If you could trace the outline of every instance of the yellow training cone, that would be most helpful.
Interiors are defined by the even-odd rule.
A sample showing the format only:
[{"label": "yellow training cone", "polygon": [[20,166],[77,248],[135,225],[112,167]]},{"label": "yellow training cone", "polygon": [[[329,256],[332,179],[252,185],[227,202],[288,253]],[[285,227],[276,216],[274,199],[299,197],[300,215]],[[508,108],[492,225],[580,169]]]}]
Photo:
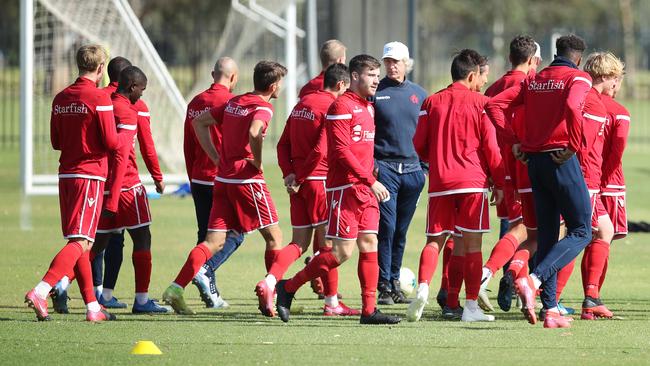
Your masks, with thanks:
[{"label": "yellow training cone", "polygon": [[158,355],[162,354],[161,350],[151,341],[137,341],[130,354],[139,355]]}]

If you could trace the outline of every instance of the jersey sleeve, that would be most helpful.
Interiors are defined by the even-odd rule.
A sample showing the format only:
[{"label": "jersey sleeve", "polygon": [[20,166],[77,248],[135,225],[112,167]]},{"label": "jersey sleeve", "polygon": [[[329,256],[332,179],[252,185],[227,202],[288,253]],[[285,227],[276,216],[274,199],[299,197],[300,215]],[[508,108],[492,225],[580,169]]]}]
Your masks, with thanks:
[{"label": "jersey sleeve", "polygon": [[585,99],[592,86],[591,78],[585,73],[584,75],[580,74],[573,79],[570,85],[566,105],[566,124],[568,136],[568,148],[575,152],[580,151],[583,134],[583,117],[582,110],[584,106]]},{"label": "jersey sleeve", "polygon": [[139,108],[137,112],[137,128],[138,132],[137,135],[140,151],[148,171],[154,181],[163,181],[163,176],[160,167],[151,130],[150,115],[148,108],[142,103],[142,108]]},{"label": "jersey sleeve", "polygon": [[192,177],[192,168],[194,164],[195,158],[195,146],[199,143],[197,141],[192,123],[192,119],[189,112],[191,107],[189,105],[184,124],[184,133],[183,148],[186,168],[186,172],[191,183]]},{"label": "jersey sleeve", "polygon": [[98,103],[95,108],[95,111],[99,125],[99,129],[105,146],[109,151],[114,151],[118,149],[119,145],[114,116],[112,103],[110,99],[105,93],[100,91],[100,95],[98,99]]},{"label": "jersey sleeve", "polygon": [[614,115],[614,121],[612,121],[612,127],[609,135],[610,141],[609,145],[611,150],[606,154],[604,154],[604,159],[602,169],[602,181],[608,181],[610,177],[618,167],[621,164],[629,133],[630,123],[630,118],[629,114]]},{"label": "jersey sleeve", "polygon": [[325,115],[322,115],[319,120],[321,121],[319,128],[318,140],[316,142],[314,148],[310,152],[304,162],[304,168],[301,174],[296,177],[296,183],[301,184],[308,176],[312,175],[312,173],[316,168],[321,160],[324,159],[327,154],[327,135],[324,123]]},{"label": "jersey sleeve", "polygon": [[419,157],[420,161],[425,163],[429,163],[428,149],[429,145],[428,141],[429,139],[429,110],[430,102],[427,98],[423,103],[419,113],[418,121],[413,139],[414,147]]},{"label": "jersey sleeve", "polygon": [[283,178],[293,173],[295,173],[293,168],[291,156],[291,148],[290,133],[291,117],[286,122],[285,127],[277,145],[277,155],[278,163],[283,174]]},{"label": "jersey sleeve", "polygon": [[489,171],[489,175],[492,179],[496,188],[501,190],[504,186],[505,182],[505,171],[503,161],[497,141],[496,132],[495,128],[490,121],[485,112],[482,112],[480,122],[481,144],[482,152],[484,160],[487,164]]},{"label": "jersey sleeve", "polygon": [[362,166],[350,149],[351,141],[351,137],[352,115],[351,111],[346,110],[335,104],[330,109],[326,117],[328,124],[328,136],[331,140],[332,153],[335,158],[341,164],[356,178],[364,185],[371,186],[376,180],[372,174],[363,170]]},{"label": "jersey sleeve", "polygon": [[105,209],[112,212],[117,212],[120,194],[126,172],[128,165],[129,154],[132,148],[134,139],[137,132],[138,123],[137,112],[132,110],[127,113],[118,115],[117,134],[119,142],[119,147],[115,154],[112,155],[112,164],[109,173],[109,178],[106,185],[106,189],[109,193],[105,203]]},{"label": "jersey sleeve", "polygon": [[250,121],[259,120],[263,122],[264,126],[263,131],[265,132],[271,120],[273,115],[273,111],[270,107],[264,106],[257,106],[253,112],[252,117]]},{"label": "jersey sleeve", "polygon": [[50,134],[51,144],[54,150],[61,150],[60,142],[59,133],[59,125],[60,123],[58,115],[54,113],[54,106],[56,102],[56,98],[53,102],[53,106],[51,114],[50,125]]},{"label": "jersey sleeve", "polygon": [[507,144],[515,144],[519,142],[513,130],[511,125],[506,121],[505,110],[512,110],[516,107],[522,105],[524,102],[524,96],[525,90],[522,84],[518,84],[501,92],[489,100],[485,107],[485,111],[490,120],[493,124],[495,128],[500,140]]}]

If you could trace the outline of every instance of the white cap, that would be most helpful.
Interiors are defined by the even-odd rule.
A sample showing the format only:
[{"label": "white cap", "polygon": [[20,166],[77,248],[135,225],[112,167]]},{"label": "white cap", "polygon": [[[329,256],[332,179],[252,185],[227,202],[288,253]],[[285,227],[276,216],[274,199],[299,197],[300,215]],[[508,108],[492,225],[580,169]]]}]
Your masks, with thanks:
[{"label": "white cap", "polygon": [[541,49],[540,45],[536,42],[535,41],[536,49],[534,56],[535,57],[540,58],[538,59],[542,60],[541,53]]},{"label": "white cap", "polygon": [[384,45],[382,59],[389,58],[397,60],[405,60],[409,59],[409,52],[408,47],[404,44],[400,42],[394,41],[396,42],[390,42]]}]

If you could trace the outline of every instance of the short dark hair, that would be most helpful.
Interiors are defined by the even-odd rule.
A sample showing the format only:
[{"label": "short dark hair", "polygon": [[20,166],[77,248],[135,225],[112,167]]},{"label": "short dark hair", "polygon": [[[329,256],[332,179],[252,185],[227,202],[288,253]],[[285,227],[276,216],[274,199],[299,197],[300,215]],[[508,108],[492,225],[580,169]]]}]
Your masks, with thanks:
[{"label": "short dark hair", "polygon": [[531,36],[525,35],[518,35],[511,41],[510,46],[510,59],[513,65],[516,66],[520,65],[526,62],[530,57],[534,56],[536,51],[537,47],[534,40]]},{"label": "short dark hair", "polygon": [[579,36],[572,34],[560,37],[556,41],[556,48],[557,56],[565,57],[573,60],[577,60],[582,54],[586,50],[587,46],[586,42]]},{"label": "short dark hair", "polygon": [[119,82],[120,72],[128,66],[132,66],[131,62],[127,59],[121,56],[117,56],[110,60],[107,67],[107,71],[109,78],[111,82]]},{"label": "short dark hair", "polygon": [[137,83],[147,83],[147,78],[142,70],[135,66],[128,66],[120,72],[118,88],[119,91],[126,91],[132,84]]},{"label": "short dark hair", "polygon": [[335,88],[337,83],[341,81],[345,82],[346,84],[350,84],[350,76],[348,68],[345,64],[340,63],[336,63],[329,66],[326,70],[324,74],[324,88],[328,88],[330,89]]},{"label": "short dark hair", "polygon": [[377,59],[372,56],[366,54],[362,54],[353,57],[349,63],[349,69],[350,75],[352,72],[356,72],[360,74],[366,69],[376,69],[381,67],[381,63]]},{"label": "short dark hair", "polygon": [[287,72],[286,67],[277,62],[271,61],[260,61],[255,65],[253,77],[254,89],[258,91],[266,91],[270,88],[272,84],[277,82],[285,76]]},{"label": "short dark hair", "polygon": [[471,49],[463,49],[454,56],[451,66],[451,72],[452,80],[456,81],[464,79],[473,71],[480,71],[480,68],[486,66],[488,62],[488,58]]}]

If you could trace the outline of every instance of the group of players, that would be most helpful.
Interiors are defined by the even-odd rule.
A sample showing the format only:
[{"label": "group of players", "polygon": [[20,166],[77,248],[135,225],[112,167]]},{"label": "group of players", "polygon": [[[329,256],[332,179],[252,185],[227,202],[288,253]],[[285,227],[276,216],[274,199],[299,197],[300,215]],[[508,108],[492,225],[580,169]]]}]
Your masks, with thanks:
[{"label": "group of players", "polygon": [[[467,48],[454,56],[451,67],[452,84],[423,101],[412,142],[421,160],[429,164],[429,197],[426,230],[427,241],[421,253],[417,292],[406,313],[407,321],[419,321],[429,299],[429,285],[443,249],[443,280],[437,298],[445,317],[473,321],[494,321],[480,309],[494,310],[484,292],[492,276],[502,267],[508,266],[499,288],[499,306],[508,312],[514,289],[521,300],[523,314],[532,325],[536,323],[535,297],[540,294],[545,328],[569,327],[571,319],[557,300],[572,271],[576,256],[586,247],[582,268],[585,296],[581,317],[587,319],[613,316],[600,299],[612,239],[626,235],[625,190],[621,162],[630,120],[628,111],[614,100],[624,75],[622,62],[609,52],[590,54],[582,71],[578,70],[586,45],[581,38],[571,35],[557,39],[557,55],[550,66],[536,73],[541,60],[540,46],[529,36],[518,36],[509,44],[512,69],[481,95],[489,73],[487,58]],[[238,75],[236,62],[226,56],[217,61],[212,74],[214,83],[189,103],[185,125],[185,157],[195,205],[198,228],[197,242],[175,279],[161,297],[178,314],[194,314],[184,301],[184,287],[194,281],[208,307],[225,306],[214,284],[214,271],[242,243],[243,235],[258,230],[267,244],[264,256],[267,274],[255,287],[261,314],[288,322],[293,296],[309,280],[322,282],[325,316],[359,316],[361,324],[395,324],[401,319],[377,310],[379,203],[393,199],[374,173],[374,110],[372,100],[379,82],[381,62],[370,55],[355,55],[346,67],[345,45],[330,39],[320,49],[323,71],[300,91],[300,100],[289,116],[276,149],[291,207],[292,240],[284,246],[277,213],[262,171],[262,143],[274,111],[270,100],[277,97],[287,70],[277,62],[260,61],[253,70],[254,91],[233,97]],[[121,56],[107,64],[112,84],[103,90],[96,87],[103,76],[107,55],[99,45],[82,46],[76,55],[81,77],[54,99],[52,113],[52,146],[61,151],[59,179],[62,228],[68,244],[56,255],[42,281],[24,299],[35,310],[38,320],[49,320],[47,298],[77,278],[87,309],[87,321],[115,319],[103,306],[113,301],[112,288],[104,288],[97,302],[89,262],[106,247],[110,233],[128,230],[134,242],[133,260],[137,285],[133,313],[162,313],[168,310],[147,297],[151,268],[150,217],[146,193],[138,178],[134,147],[136,136],[159,193],[165,190],[149,129],[148,112],[140,97],[146,86],[146,76]],[[361,287],[362,309],[352,309],[339,300],[337,267],[350,258],[355,246],[359,248],[358,276]],[[489,203],[509,220],[508,231],[497,243],[484,266],[482,259],[482,233],[489,231]],[[289,267],[309,248],[313,238],[314,256],[303,269],[289,279],[283,279]],[[394,59],[385,48],[384,59],[403,66],[410,60]],[[465,282],[466,306],[459,305],[458,293]]]}]

